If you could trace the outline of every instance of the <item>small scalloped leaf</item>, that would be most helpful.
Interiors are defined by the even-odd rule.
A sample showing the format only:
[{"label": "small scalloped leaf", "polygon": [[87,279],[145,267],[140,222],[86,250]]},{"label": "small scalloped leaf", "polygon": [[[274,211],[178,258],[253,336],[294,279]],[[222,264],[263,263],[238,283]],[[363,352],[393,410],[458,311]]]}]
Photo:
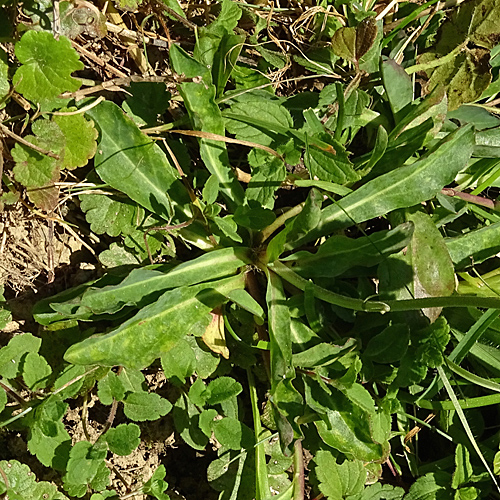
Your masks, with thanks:
[{"label": "small scalloped leaf", "polygon": [[[98,133],[93,121],[85,118],[83,114],[78,114],[74,115],[55,115],[52,120],[57,124],[65,136],[66,142],[63,162],[60,168],[72,169],[84,166],[95,155],[97,148],[97,141]],[[60,111],[64,112],[73,111],[78,108],[65,108]]]},{"label": "small scalloped leaf", "polygon": [[13,83],[17,91],[21,93],[24,97],[33,102],[42,102],[56,97],[63,92],[67,91],[74,92],[80,88],[82,82],[70,76],[72,72],[83,69],[83,65],[80,61],[77,53],[73,48],[69,39],[63,36],[56,40],[50,32],[27,31],[15,47],[16,56],[22,65],[16,72],[13,79]]},{"label": "small scalloped leaf", "polygon": [[[58,491],[55,485],[46,481],[36,481],[36,476],[27,465],[21,463],[15,460],[1,461],[0,466],[8,482],[8,486],[4,492],[5,498],[10,498],[14,499],[21,498],[24,500],[37,500],[41,499],[50,500],[67,500],[67,497]],[[0,478],[0,491],[2,491],[1,486],[3,486],[3,480]]]},{"label": "small scalloped leaf", "polygon": [[[16,180],[27,188],[29,198],[37,207],[47,211],[51,210],[56,206],[58,199],[58,190],[53,183],[59,179],[61,161],[36,151],[24,145],[16,144],[11,153],[16,163],[13,171]],[[63,151],[65,142],[63,133],[56,123],[42,119],[33,123],[32,129],[36,136],[28,136],[24,139],[41,148],[59,154]]]}]

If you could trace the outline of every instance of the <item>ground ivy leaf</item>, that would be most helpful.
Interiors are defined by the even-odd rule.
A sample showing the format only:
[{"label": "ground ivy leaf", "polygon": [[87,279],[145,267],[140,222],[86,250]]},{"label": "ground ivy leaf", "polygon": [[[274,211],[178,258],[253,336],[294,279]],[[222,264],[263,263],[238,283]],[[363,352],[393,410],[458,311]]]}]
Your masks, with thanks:
[{"label": "ground ivy leaf", "polygon": [[154,393],[139,392],[134,392],[128,395],[127,395],[124,401],[124,412],[126,416],[132,420],[137,421],[156,420],[169,413],[172,408],[172,404],[167,400]]},{"label": "ground ivy leaf", "polygon": [[[9,485],[3,492],[6,498],[13,500],[66,500],[69,498],[59,492],[54,484],[44,481],[37,482],[35,475],[26,464],[22,464],[15,460],[0,461],[0,467],[5,475]],[[3,485],[3,479],[0,479],[0,493]]]},{"label": "ground ivy leaf", "polygon": [[[11,152],[16,164],[13,170],[15,179],[27,188],[29,199],[38,207],[47,211],[51,210],[57,205],[58,197],[58,190],[53,183],[59,179],[61,161],[36,151],[24,145],[17,143]],[[36,121],[31,128],[37,136],[27,136],[26,140],[43,149],[61,155],[64,147],[65,139],[62,132],[56,123],[44,119]]]},{"label": "ground ivy leaf", "polygon": [[223,446],[233,450],[248,449],[254,445],[253,432],[248,427],[237,419],[229,417],[224,417],[223,419],[213,422],[212,427],[216,438]]},{"label": "ground ivy leaf", "polygon": [[453,498],[450,486],[451,476],[445,472],[439,471],[437,472],[428,473],[418,479],[412,485],[409,492],[404,497],[405,500],[418,500],[435,498],[438,499],[449,499]]},{"label": "ground ivy leaf", "polygon": [[125,388],[120,377],[116,375],[113,371],[109,371],[107,375],[98,382],[98,397],[102,404],[107,405],[112,404],[113,400],[121,401],[125,396]]},{"label": "ground ivy leaf", "polygon": [[206,379],[215,372],[220,362],[220,357],[207,348],[201,339],[194,337],[187,337],[186,341],[191,345],[196,359],[196,374],[202,379]]},{"label": "ground ivy leaf", "polygon": [[158,500],[169,500],[170,497],[163,492],[168,488],[168,483],[164,479],[166,475],[165,465],[160,465],[155,471],[150,479],[144,484],[143,488],[143,492],[150,495],[154,496]]},{"label": "ground ivy leaf", "polygon": [[206,436],[210,438],[212,434],[212,430],[215,419],[219,413],[214,409],[209,409],[202,411],[199,417],[199,426],[202,431]]},{"label": "ground ivy leaf", "polygon": [[94,445],[86,441],[80,441],[73,446],[70,453],[70,457],[67,464],[66,473],[63,478],[64,484],[64,488],[73,496],[81,497],[87,492],[87,485],[91,483],[96,476],[104,462],[106,455],[107,448],[98,443]]},{"label": "ground ivy leaf", "polygon": [[364,487],[365,482],[367,478],[367,472],[361,461],[345,460],[342,464],[338,464],[332,453],[325,451],[318,451],[314,457],[314,461],[316,465],[315,472],[319,480],[319,490],[330,500],[342,500],[348,496],[360,494]]},{"label": "ground ivy leaf", "polygon": [[121,234],[128,234],[136,228],[136,223],[138,207],[135,203],[128,199],[123,198],[121,199],[108,195],[94,194],[88,194],[79,196],[82,211],[86,214],[86,219],[91,225],[91,230],[97,234],[107,234],[115,237]]},{"label": "ground ivy leaf", "polygon": [[[52,119],[60,128],[65,138],[65,144],[63,162],[60,169],[65,168],[69,170],[86,165],[89,159],[95,155],[97,147],[97,140],[98,133],[92,120],[87,120],[82,113],[74,115],[54,115]],[[60,111],[67,112],[76,110],[78,108],[64,108]]]},{"label": "ground ivy leaf", "polygon": [[46,386],[48,381],[48,378],[53,371],[45,359],[37,353],[31,352],[26,355],[23,364],[23,378],[26,384],[31,390],[35,391]]},{"label": "ground ivy leaf", "polygon": [[238,395],[242,392],[242,387],[240,383],[229,377],[219,377],[209,383],[208,388],[210,396],[207,399],[207,404],[211,405],[215,405],[232,398]]},{"label": "ground ivy leaf", "polygon": [[14,337],[9,341],[8,345],[0,349],[0,376],[10,379],[17,377],[20,367],[20,363],[22,356],[29,352],[37,353],[41,345],[41,339],[35,337],[29,333],[25,333]]},{"label": "ground ivy leaf", "polygon": [[28,415],[26,421],[29,427],[28,442],[28,450],[33,453],[44,466],[65,471],[71,447],[71,438],[66,430],[62,420],[68,406],[57,396],[50,396],[36,408],[33,415]]},{"label": "ground ivy leaf", "polygon": [[13,78],[13,83],[17,91],[29,100],[36,103],[48,100],[56,97],[64,91],[74,92],[80,88],[82,82],[70,76],[72,72],[83,69],[83,65],[79,60],[77,52],[72,48],[70,40],[62,35],[57,41],[50,32],[29,30],[22,37],[20,41],[16,43],[15,50],[16,56],[22,65],[16,72]]},{"label": "ground ivy leaf", "polygon": [[197,450],[204,450],[207,444],[209,439],[202,431],[199,426],[200,413],[195,405],[191,401],[189,398],[182,394],[175,403],[173,411],[173,417],[176,430],[188,445]]},{"label": "ground ivy leaf", "polygon": [[141,432],[138,425],[132,423],[130,424],[121,424],[114,428],[109,429],[104,436],[108,444],[110,451],[121,456],[127,456],[139,446],[140,442],[140,436]]}]

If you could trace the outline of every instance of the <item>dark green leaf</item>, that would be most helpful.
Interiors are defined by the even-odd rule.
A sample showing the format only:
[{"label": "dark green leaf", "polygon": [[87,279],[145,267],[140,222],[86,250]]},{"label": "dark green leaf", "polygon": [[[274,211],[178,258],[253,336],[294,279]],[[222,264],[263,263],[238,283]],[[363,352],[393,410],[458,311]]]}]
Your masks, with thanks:
[{"label": "dark green leaf", "polygon": [[157,393],[133,392],[126,396],[124,403],[124,412],[127,417],[135,421],[157,420],[171,411],[172,405],[169,401],[160,397]]},{"label": "dark green leaf", "polygon": [[121,424],[114,428],[109,429],[104,436],[111,452],[121,456],[126,456],[133,452],[140,444],[140,436],[141,432],[139,426],[133,423],[131,424]]}]

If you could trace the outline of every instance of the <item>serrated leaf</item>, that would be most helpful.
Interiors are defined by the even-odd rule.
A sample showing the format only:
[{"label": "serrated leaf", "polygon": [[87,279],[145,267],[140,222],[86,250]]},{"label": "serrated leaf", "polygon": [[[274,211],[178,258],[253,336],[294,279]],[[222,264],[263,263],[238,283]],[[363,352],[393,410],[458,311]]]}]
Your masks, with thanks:
[{"label": "serrated leaf", "polygon": [[54,98],[65,91],[73,92],[79,89],[82,82],[70,76],[72,72],[83,69],[83,65],[79,60],[79,56],[67,38],[62,36],[56,41],[50,32],[29,30],[22,37],[20,41],[16,43],[15,50],[16,56],[22,65],[16,72],[13,78],[13,83],[17,90],[29,100],[36,103],[46,101]]},{"label": "serrated leaf", "polygon": [[332,453],[325,451],[318,451],[314,457],[314,461],[316,465],[315,472],[320,482],[319,485],[320,491],[330,500],[342,500],[349,496],[358,494],[362,492],[367,476],[367,472],[362,463],[358,460],[354,461],[346,460],[342,464],[338,464]]},{"label": "serrated leaf", "polygon": [[121,234],[128,234],[136,228],[137,222],[137,214],[138,206],[129,200],[116,198],[110,195],[92,194],[86,194],[79,197],[82,211],[86,214],[86,218],[91,226],[91,230],[97,234],[102,234],[106,233],[111,236],[118,236]]},{"label": "serrated leaf", "polygon": [[132,420],[137,421],[156,420],[170,412],[172,408],[172,404],[167,400],[154,393],[139,392],[134,392],[126,396],[124,403],[124,412],[126,416]]},{"label": "serrated leaf", "polygon": [[219,377],[209,383],[208,387],[209,395],[207,399],[207,404],[214,405],[219,404],[236,396],[242,392],[242,388],[241,384],[236,381],[232,378],[228,377]]},{"label": "serrated leaf", "polygon": [[232,240],[240,243],[243,241],[241,237],[237,232],[238,226],[234,220],[234,215],[227,215],[224,217],[219,217],[215,216],[213,219],[218,228],[222,231],[223,234]]},{"label": "serrated leaf", "polygon": [[21,367],[20,362],[23,356],[27,353],[37,353],[41,345],[41,339],[35,337],[29,333],[25,333],[14,337],[9,341],[8,345],[0,349],[0,376],[4,377],[8,379],[12,379],[18,376]]},{"label": "serrated leaf", "polygon": [[383,484],[383,485],[379,482],[376,483],[368,486],[364,489],[362,493],[352,497],[353,498],[349,500],[402,500],[405,494],[405,490],[400,487],[395,487],[389,484]]},{"label": "serrated leaf", "polygon": [[[126,194],[133,200],[159,216],[168,220],[172,214],[174,204],[178,204],[180,212],[188,209],[189,199],[185,189],[180,183],[175,184],[179,174],[170,164],[161,148],[143,134],[118,106],[108,100],[86,112],[94,121],[100,132],[100,140],[95,158],[95,168],[102,180],[114,188]],[[185,221],[191,216],[190,212],[182,215]],[[175,189],[170,188],[175,185]]]},{"label": "serrated leaf", "polygon": [[99,443],[99,442],[94,445],[86,441],[79,441],[72,447],[67,465],[66,473],[63,478],[64,484],[64,488],[73,496],[81,497],[87,492],[87,485],[93,481],[103,464],[106,457],[107,450],[107,446]]},{"label": "serrated leaf", "polygon": [[66,430],[62,420],[68,406],[57,396],[50,396],[36,408],[33,415],[28,415],[27,422],[29,423],[28,446],[29,451],[36,456],[43,465],[59,470],[65,470],[67,463],[71,446],[71,438]]},{"label": "serrated leaf", "polygon": [[[58,197],[58,189],[53,185],[59,178],[61,161],[47,155],[38,152],[24,145],[17,143],[11,152],[16,164],[13,170],[16,180],[27,188],[30,200],[38,207],[48,211],[53,209],[57,205]],[[62,155],[65,142],[64,135],[56,123],[42,119],[33,123],[32,129],[36,136],[27,136],[26,140],[47,151]]]},{"label": "serrated leaf", "polygon": [[133,452],[140,444],[140,436],[141,432],[139,426],[133,423],[131,424],[121,424],[114,428],[109,429],[104,436],[111,452],[121,456],[126,456]]},{"label": "serrated leaf", "polygon": [[[63,134],[65,139],[65,144],[63,156],[63,161],[60,168],[72,169],[84,166],[96,153],[97,145],[96,141],[98,134],[92,121],[85,118],[83,114],[77,114],[75,115],[54,115],[52,119],[59,127]],[[78,108],[64,108],[60,111],[69,112],[74,111]]]},{"label": "serrated leaf", "polygon": [[97,394],[102,404],[107,405],[112,404],[113,400],[121,401],[125,396],[126,389],[125,388],[120,377],[110,370],[105,377],[98,381],[98,390]]},{"label": "serrated leaf", "polygon": [[209,312],[225,301],[224,293],[229,293],[230,290],[243,287],[243,275],[208,284],[203,284],[190,287],[182,287],[166,292],[155,302],[141,309],[139,313],[108,334],[92,337],[70,347],[66,352],[65,359],[73,364],[99,364],[105,366],[121,365],[133,368],[143,368],[169,350],[181,339],[190,334],[198,333],[209,324]]},{"label": "serrated leaf", "polygon": [[139,256],[131,250],[126,247],[122,244],[115,242],[110,244],[109,248],[99,254],[99,260],[103,267],[111,269],[123,266],[136,266],[142,262]]},{"label": "serrated leaf", "polygon": [[417,479],[415,483],[411,486],[409,491],[404,498],[406,500],[423,500],[435,498],[441,500],[453,499],[453,490],[450,488],[451,476],[445,472],[439,471],[437,472],[428,473]]},{"label": "serrated leaf", "polygon": [[28,388],[34,391],[47,386],[48,378],[53,371],[45,359],[45,358],[34,352],[30,352],[25,356],[23,363],[23,378]]},{"label": "serrated leaf", "polygon": [[[16,460],[0,461],[0,467],[4,474],[9,486],[4,491],[5,498],[13,500],[68,500],[68,497],[59,492],[54,484],[44,481],[37,481],[35,475],[26,464],[22,464]],[[0,479],[0,489],[4,485],[2,476]]]},{"label": "serrated leaf", "polygon": [[168,488],[168,483],[164,479],[166,475],[165,465],[160,465],[154,472],[151,478],[144,484],[143,489],[144,493],[154,496],[158,500],[169,500],[170,497],[163,492]]}]

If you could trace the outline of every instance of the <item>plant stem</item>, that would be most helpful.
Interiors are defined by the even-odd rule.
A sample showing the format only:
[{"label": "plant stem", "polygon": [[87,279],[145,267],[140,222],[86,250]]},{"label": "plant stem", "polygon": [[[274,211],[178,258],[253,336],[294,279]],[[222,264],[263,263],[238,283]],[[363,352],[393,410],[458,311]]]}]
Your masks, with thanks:
[{"label": "plant stem", "polygon": [[299,214],[302,210],[304,206],[305,202],[302,202],[276,218],[274,222],[261,231],[260,236],[259,243],[263,243],[280,227],[289,219]]},{"label": "plant stem", "polygon": [[404,69],[409,75],[417,72],[435,68],[452,61],[464,48],[468,40],[465,41],[465,42],[458,46],[448,54],[440,58],[434,60],[427,63],[418,64]]},{"label": "plant stem", "polygon": [[304,500],[304,466],[303,453],[301,439],[297,439],[294,444],[294,471],[293,484],[294,482],[293,500]]}]

